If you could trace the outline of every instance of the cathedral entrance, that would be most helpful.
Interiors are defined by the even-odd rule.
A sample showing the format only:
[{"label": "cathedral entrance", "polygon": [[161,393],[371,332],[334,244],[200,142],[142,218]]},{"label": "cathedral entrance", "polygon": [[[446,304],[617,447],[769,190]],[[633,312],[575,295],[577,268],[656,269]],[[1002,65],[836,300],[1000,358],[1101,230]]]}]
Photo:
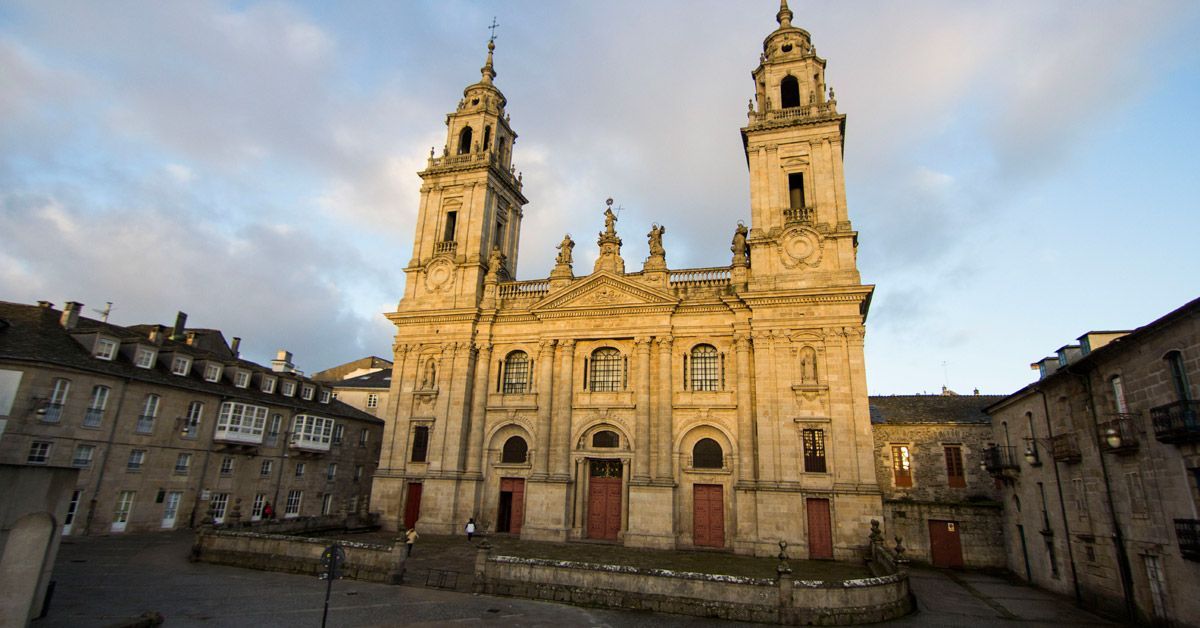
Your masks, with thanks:
[{"label": "cathedral entrance", "polygon": [[621,506],[622,464],[620,460],[591,460],[589,466],[589,496],[588,500],[587,539],[616,540],[621,526]]},{"label": "cathedral entrance", "polygon": [[523,521],[524,487],[524,480],[520,478],[501,478],[496,532],[503,533],[520,534]]},{"label": "cathedral entrance", "polygon": [[806,500],[806,506],[808,525],[809,559],[833,559],[833,548],[831,528],[830,503],[828,499],[821,499],[811,498]]},{"label": "cathedral entrance", "polygon": [[693,545],[700,547],[712,547],[721,548],[725,547],[724,530],[724,515],[722,485],[716,485],[694,484],[693,520]]},{"label": "cathedral entrance", "polygon": [[423,487],[421,483],[409,483],[407,486],[407,496],[404,513],[404,526],[406,529],[413,528],[419,518],[421,497]]}]

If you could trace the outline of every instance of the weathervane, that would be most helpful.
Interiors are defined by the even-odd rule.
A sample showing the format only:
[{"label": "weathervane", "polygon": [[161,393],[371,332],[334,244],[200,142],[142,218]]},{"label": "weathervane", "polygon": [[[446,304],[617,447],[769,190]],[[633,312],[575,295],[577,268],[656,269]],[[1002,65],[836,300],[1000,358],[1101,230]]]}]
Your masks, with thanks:
[{"label": "weathervane", "polygon": [[495,29],[499,26],[498,21],[497,23],[496,18],[494,15],[492,24],[487,28],[492,32],[490,37],[489,42],[494,42],[497,37],[495,33]]}]

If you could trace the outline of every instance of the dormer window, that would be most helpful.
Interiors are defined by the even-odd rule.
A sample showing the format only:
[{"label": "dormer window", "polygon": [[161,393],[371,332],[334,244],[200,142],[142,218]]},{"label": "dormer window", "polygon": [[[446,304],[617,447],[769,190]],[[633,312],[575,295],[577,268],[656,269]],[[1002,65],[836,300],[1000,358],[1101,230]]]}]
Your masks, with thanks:
[{"label": "dormer window", "polygon": [[190,373],[191,365],[191,359],[186,356],[175,356],[172,361],[171,371],[173,375],[186,376]]},{"label": "dormer window", "polygon": [[212,362],[205,364],[204,375],[205,382],[206,381],[215,383],[220,381],[222,372],[222,368],[219,364],[211,363]]},{"label": "dormer window", "polygon": [[295,394],[295,384],[294,382],[286,380],[282,382],[281,388],[281,392],[284,396],[291,397]]},{"label": "dormer window", "polygon": [[143,347],[138,347],[136,350],[134,362],[138,368],[148,369],[153,368],[156,356],[156,352],[155,350]]},{"label": "dormer window", "polygon": [[274,376],[264,376],[262,379],[260,388],[263,393],[274,394],[277,380]]},{"label": "dormer window", "polygon": [[234,381],[235,386],[239,388],[248,388],[250,382],[251,374],[247,371],[239,370],[235,372]]},{"label": "dormer window", "polygon": [[301,395],[302,399],[307,400],[313,400],[315,390],[313,386],[308,384],[304,384],[301,388]]},{"label": "dormer window", "polygon": [[331,396],[331,392],[328,390],[322,390],[320,394],[320,403],[325,404],[330,402]]},{"label": "dormer window", "polygon": [[97,338],[94,348],[94,357],[100,359],[109,361],[113,360],[116,354],[118,345],[115,341],[107,338]]}]

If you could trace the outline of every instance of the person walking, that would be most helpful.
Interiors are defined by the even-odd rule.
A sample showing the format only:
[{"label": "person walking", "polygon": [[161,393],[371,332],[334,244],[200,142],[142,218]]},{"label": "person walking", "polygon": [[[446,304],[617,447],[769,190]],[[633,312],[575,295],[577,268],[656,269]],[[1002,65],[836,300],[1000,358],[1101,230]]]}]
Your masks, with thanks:
[{"label": "person walking", "polygon": [[274,510],[270,502],[266,502],[262,514],[262,518],[266,520],[270,520],[274,518]]},{"label": "person walking", "polygon": [[406,532],[405,536],[406,550],[407,551],[406,556],[411,556],[414,545],[419,536],[414,528],[409,528]]},{"label": "person walking", "polygon": [[470,518],[465,527],[466,534],[470,543],[471,541],[476,529],[476,525],[474,519]]}]

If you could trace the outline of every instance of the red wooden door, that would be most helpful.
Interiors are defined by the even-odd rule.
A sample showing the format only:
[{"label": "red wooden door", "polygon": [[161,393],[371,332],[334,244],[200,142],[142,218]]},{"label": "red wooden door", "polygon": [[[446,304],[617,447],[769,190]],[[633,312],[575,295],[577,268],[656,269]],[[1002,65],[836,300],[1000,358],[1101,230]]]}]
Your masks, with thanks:
[{"label": "red wooden door", "polygon": [[713,547],[724,548],[723,505],[722,486],[695,484],[694,489],[694,535],[693,542],[695,546]]},{"label": "red wooden door", "polygon": [[931,560],[932,564],[937,567],[960,568],[964,566],[960,536],[957,522],[951,521],[929,520]]},{"label": "red wooden door", "polygon": [[510,508],[507,514],[509,518],[505,527],[505,531],[514,534],[520,534],[523,521],[523,506],[524,480],[520,478],[502,478],[500,489],[502,494],[509,493]]},{"label": "red wooden door", "polygon": [[421,483],[408,483],[407,496],[404,514],[404,525],[406,529],[414,527],[419,518],[421,497],[423,488]]},{"label": "red wooden door", "polygon": [[809,559],[833,559],[833,544],[832,540],[830,506],[828,499],[821,499],[811,498],[806,500],[806,507],[808,523]]},{"label": "red wooden door", "polygon": [[620,529],[621,509],[621,477],[590,477],[589,489],[588,538],[597,539],[616,540]]}]

